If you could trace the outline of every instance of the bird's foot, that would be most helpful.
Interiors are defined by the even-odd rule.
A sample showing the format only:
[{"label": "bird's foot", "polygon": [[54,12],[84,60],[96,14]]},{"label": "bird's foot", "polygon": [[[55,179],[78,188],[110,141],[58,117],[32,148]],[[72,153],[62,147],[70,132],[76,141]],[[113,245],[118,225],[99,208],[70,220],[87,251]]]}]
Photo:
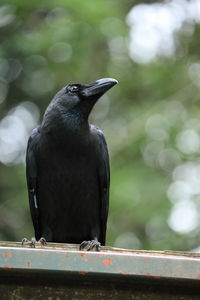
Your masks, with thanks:
[{"label": "bird's foot", "polygon": [[35,237],[31,238],[31,240],[26,239],[28,238],[23,238],[22,241],[22,245],[27,245],[33,247],[31,248],[35,248],[36,244],[39,244],[43,246],[47,245],[46,239],[43,237],[41,237],[37,242],[35,238],[34,238]]},{"label": "bird's foot", "polygon": [[47,242],[45,238],[43,237],[41,237],[38,242],[39,243],[43,246],[47,245]]},{"label": "bird's foot", "polygon": [[95,240],[90,240],[92,241],[83,241],[80,245],[79,249],[85,251],[91,251],[93,250],[100,251],[101,244],[99,244],[101,243]]},{"label": "bird's foot", "polygon": [[24,245],[28,245],[32,247],[33,248],[35,248],[36,240],[34,237],[32,238],[31,239],[31,240],[26,239],[28,238],[23,238],[21,242],[23,246]]}]

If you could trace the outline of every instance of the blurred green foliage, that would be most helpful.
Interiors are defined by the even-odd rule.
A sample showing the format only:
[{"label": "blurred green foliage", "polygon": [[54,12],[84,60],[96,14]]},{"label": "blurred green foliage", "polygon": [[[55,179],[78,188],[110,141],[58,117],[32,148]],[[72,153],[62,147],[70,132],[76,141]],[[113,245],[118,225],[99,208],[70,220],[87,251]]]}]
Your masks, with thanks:
[{"label": "blurred green foliage", "polygon": [[[189,21],[185,21],[184,25],[174,32],[175,49],[171,55],[159,55],[147,63],[140,63],[130,55],[130,27],[127,23],[127,15],[132,7],[137,6],[141,1],[102,0],[88,1],[75,0],[41,1],[12,0],[0,4],[0,148],[0,232],[0,240],[21,240],[24,236],[29,237],[34,236],[29,211],[26,187],[24,157],[27,140],[31,130],[39,123],[46,107],[54,95],[60,88],[69,83],[88,82],[105,77],[114,77],[120,83],[98,102],[90,120],[105,132],[111,159],[111,180],[110,209],[107,236],[107,244],[123,247],[141,249],[161,249],[190,250],[200,246],[199,202],[200,192],[198,188],[200,175],[199,159],[200,107],[199,95],[200,81],[199,22],[190,20],[191,31],[184,30]],[[187,205],[191,221],[184,230],[184,217],[187,224]],[[173,225],[177,216],[178,225]],[[146,3],[154,3],[157,1],[146,1]]]}]

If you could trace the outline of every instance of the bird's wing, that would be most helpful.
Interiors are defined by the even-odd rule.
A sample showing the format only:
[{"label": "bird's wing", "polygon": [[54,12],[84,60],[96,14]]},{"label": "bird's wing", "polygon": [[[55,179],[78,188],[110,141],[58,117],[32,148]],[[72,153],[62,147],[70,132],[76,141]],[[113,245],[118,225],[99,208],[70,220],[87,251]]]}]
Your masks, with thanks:
[{"label": "bird's wing", "polygon": [[98,172],[99,186],[101,205],[100,215],[101,225],[101,239],[100,241],[102,245],[105,245],[106,233],[106,229],[108,213],[109,205],[109,195],[110,177],[109,156],[106,142],[102,131],[98,128],[92,125],[91,124],[91,128],[92,132],[96,134],[98,138],[98,159]]},{"label": "bird's wing", "polygon": [[37,142],[39,135],[38,129],[36,127],[32,132],[29,138],[28,143],[26,155],[26,173],[28,190],[29,200],[30,209],[33,223],[35,231],[36,239],[37,241],[40,237],[39,214],[39,211],[37,197],[37,167],[36,158]]}]

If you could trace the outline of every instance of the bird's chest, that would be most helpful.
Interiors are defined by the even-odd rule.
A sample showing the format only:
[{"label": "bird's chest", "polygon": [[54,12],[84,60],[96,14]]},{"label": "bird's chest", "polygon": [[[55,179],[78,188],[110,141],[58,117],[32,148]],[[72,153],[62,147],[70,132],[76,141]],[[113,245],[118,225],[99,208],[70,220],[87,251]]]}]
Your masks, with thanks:
[{"label": "bird's chest", "polygon": [[93,148],[91,143],[85,143],[78,141],[62,140],[58,142],[51,141],[45,142],[45,147],[43,147],[39,154],[39,166],[41,176],[45,178],[53,184],[60,184],[58,185],[66,184],[71,187],[78,183],[79,187],[82,182],[88,181],[92,182],[96,174],[96,165],[95,152]]},{"label": "bird's chest", "polygon": [[[59,207],[64,210],[69,210],[78,209],[79,205],[83,202],[87,206],[97,197],[98,193],[98,180],[94,158],[87,155],[64,155],[60,156],[55,154],[55,155],[52,159],[40,174],[40,186],[48,186],[48,193],[50,193],[51,200],[59,206],[54,209],[56,209]],[[71,206],[73,202],[73,209]],[[43,197],[46,197],[46,193]],[[49,202],[49,195],[48,200]]]}]

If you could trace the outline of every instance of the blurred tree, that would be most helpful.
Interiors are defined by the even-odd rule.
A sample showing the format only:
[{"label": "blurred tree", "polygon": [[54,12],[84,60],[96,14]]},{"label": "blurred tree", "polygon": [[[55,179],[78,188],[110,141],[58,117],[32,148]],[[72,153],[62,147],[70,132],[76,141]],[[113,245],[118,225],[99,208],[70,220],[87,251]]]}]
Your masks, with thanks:
[{"label": "blurred tree", "polygon": [[118,79],[120,84],[106,95],[97,104],[91,120],[105,132],[111,156],[111,192],[107,244],[128,248],[189,250],[200,246],[199,231],[200,164],[199,159],[200,142],[199,99],[200,75],[199,52],[200,8],[197,1],[146,1],[145,5],[138,1],[103,0],[89,1],[74,0],[39,1],[12,0],[1,3],[0,10],[0,144],[0,238],[4,240],[20,240],[25,236],[33,236],[33,231],[29,211],[26,188],[24,159],[27,140],[31,130],[40,122],[42,114],[53,96],[61,87],[71,82],[88,82],[104,77],[112,77]]}]

